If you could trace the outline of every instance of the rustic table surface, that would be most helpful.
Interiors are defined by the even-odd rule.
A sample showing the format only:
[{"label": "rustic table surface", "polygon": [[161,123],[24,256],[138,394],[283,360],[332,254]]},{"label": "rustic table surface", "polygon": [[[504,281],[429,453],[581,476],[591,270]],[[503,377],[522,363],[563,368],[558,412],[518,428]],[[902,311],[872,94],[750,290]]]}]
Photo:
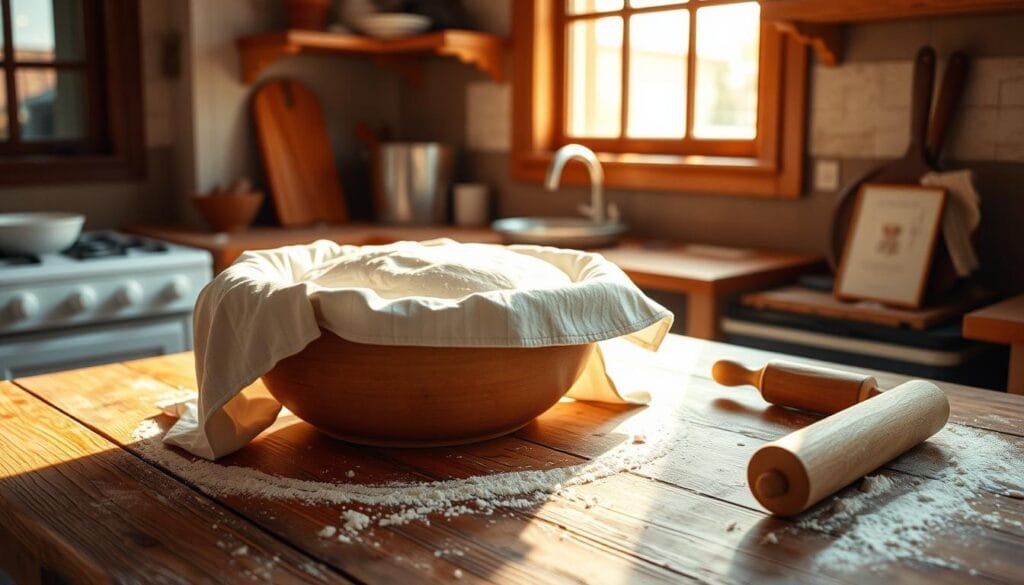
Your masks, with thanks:
[{"label": "rustic table surface", "polygon": [[[353,582],[386,583],[462,582],[627,583],[904,583],[1021,582],[1024,577],[1024,486],[980,485],[970,504],[978,513],[918,527],[912,549],[920,549],[920,555],[885,555],[885,550],[907,551],[906,542],[850,542],[852,526],[799,522],[836,504],[832,497],[796,520],[773,518],[759,507],[744,484],[747,459],[757,447],[813,420],[811,416],[766,405],[752,389],[720,387],[709,379],[710,363],[725,356],[757,364],[778,355],[671,335],[654,364],[643,371],[656,389],[651,407],[563,402],[514,435],[464,447],[421,450],[362,448],[329,439],[302,422],[286,416],[246,448],[216,464],[252,468],[288,477],[338,483],[461,478],[504,471],[575,465],[631,440],[623,425],[662,425],[673,436],[669,453],[636,469],[576,487],[573,496],[553,495],[539,505],[486,515],[474,513],[367,530],[349,544],[317,536],[322,527],[337,524],[345,507],[204,492],[187,470],[160,466],[132,435],[146,419],[170,425],[153,404],[195,386],[192,355],[182,354],[0,382],[0,567],[26,584],[58,575],[72,582]],[[1024,459],[1024,397],[943,384],[952,405],[951,425],[1006,446],[1002,469],[1019,469]],[[932,440],[877,471],[893,481],[891,492],[867,503],[860,517],[950,477],[942,471],[970,460]],[[876,372],[886,389],[904,378]],[[920,510],[939,505],[921,497]],[[856,484],[840,494],[857,496]]]}]

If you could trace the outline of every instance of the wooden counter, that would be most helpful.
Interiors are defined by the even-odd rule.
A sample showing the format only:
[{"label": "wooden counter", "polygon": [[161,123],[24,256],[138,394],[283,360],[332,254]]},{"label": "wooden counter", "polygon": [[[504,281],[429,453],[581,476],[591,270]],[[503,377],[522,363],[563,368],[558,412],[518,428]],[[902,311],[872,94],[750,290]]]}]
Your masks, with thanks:
[{"label": "wooden counter", "polygon": [[963,333],[966,338],[1010,345],[1010,353],[1007,388],[1010,393],[1024,394],[1024,294],[1022,294],[969,313],[965,316],[963,324]]},{"label": "wooden counter", "polygon": [[[654,366],[635,372],[655,380],[653,405],[643,409],[586,403],[561,403],[518,433],[484,443],[445,449],[405,450],[355,447],[323,436],[304,423],[287,416],[243,450],[217,462],[315,481],[374,483],[392,480],[451,479],[521,469],[549,469],[592,459],[631,438],[616,429],[629,422],[667,423],[671,451],[641,468],[575,487],[575,496],[554,495],[534,507],[460,516],[372,529],[350,543],[317,537],[322,526],[337,525],[346,505],[303,505],[291,501],[200,492],[186,470],[175,473],[157,465],[131,433],[146,418],[169,425],[153,404],[194,385],[192,356],[188,353],[0,382],[0,566],[22,584],[60,577],[74,583],[115,582],[220,583],[242,582],[395,583],[656,583],[959,584],[971,582],[1019,583],[1024,571],[1024,499],[1002,490],[1024,490],[1020,485],[984,486],[971,505],[980,513],[926,529],[931,536],[916,544],[924,559],[889,558],[851,567],[821,561],[840,546],[856,561],[855,545],[881,552],[895,543],[850,540],[848,532],[872,513],[935,482],[955,482],[947,471],[958,465],[969,475],[972,459],[950,447],[926,443],[876,472],[893,480],[892,493],[868,502],[851,525],[825,527],[767,516],[745,486],[745,463],[757,447],[813,420],[807,415],[767,406],[752,389],[718,387],[708,378],[711,361],[728,355],[754,365],[779,355],[676,336],[670,336]],[[1024,446],[1024,397],[942,384],[952,402],[951,422],[1022,452]],[[882,387],[892,387],[904,378],[874,371]],[[831,498],[811,512],[836,508]],[[938,504],[918,501],[921,511]],[[842,496],[861,494],[853,485]]]},{"label": "wooden counter", "polygon": [[[686,333],[704,339],[718,339],[722,306],[728,295],[784,282],[823,265],[821,258],[813,255],[766,251],[733,249],[662,242],[651,244],[632,238],[616,248],[597,250],[625,271],[640,287],[658,289],[687,295]],[[500,243],[500,236],[488,228],[472,229],[452,226],[418,227],[347,224],[315,226],[306,228],[253,228],[246,232],[217,234],[174,227],[154,226],[134,226],[127,228],[127,232],[208,250],[213,255],[215,273],[229,266],[243,251],[309,243],[317,239],[328,239],[339,243],[361,245],[390,243],[399,240],[422,240],[445,237],[464,242]]]}]

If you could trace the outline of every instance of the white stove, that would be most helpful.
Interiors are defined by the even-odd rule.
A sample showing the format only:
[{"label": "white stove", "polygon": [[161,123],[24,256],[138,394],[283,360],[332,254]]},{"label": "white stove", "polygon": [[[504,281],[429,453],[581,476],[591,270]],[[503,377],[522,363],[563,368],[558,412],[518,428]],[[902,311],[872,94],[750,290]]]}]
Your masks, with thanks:
[{"label": "white stove", "polygon": [[0,257],[0,380],[60,370],[184,351],[192,348],[192,313],[199,291],[212,277],[209,252],[115,232],[87,232],[70,248],[61,253],[38,256]]}]

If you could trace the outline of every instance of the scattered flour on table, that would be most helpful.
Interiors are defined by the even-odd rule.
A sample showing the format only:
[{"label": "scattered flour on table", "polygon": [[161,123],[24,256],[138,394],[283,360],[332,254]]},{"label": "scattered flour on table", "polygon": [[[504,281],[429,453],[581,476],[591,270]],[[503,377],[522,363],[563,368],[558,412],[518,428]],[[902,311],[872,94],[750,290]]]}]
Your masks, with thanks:
[{"label": "scattered flour on table", "polygon": [[[962,560],[952,557],[940,557],[928,551],[929,545],[939,539],[971,538],[971,534],[965,530],[965,521],[1001,530],[1024,529],[1019,512],[1009,512],[1004,515],[1000,496],[1014,498],[1024,487],[1024,453],[998,435],[955,424],[949,424],[923,447],[908,455],[918,469],[927,468],[926,479],[899,474],[867,476],[863,479],[856,490],[847,490],[804,515],[796,526],[837,535],[837,539],[815,556],[815,563],[819,566],[851,571],[885,562],[911,560],[955,568],[961,567]],[[998,495],[991,510],[980,510],[976,505],[984,492]]]},{"label": "scattered flour on table", "polygon": [[380,485],[321,482],[273,475],[255,469],[219,464],[202,459],[186,457],[167,447],[161,441],[163,433],[155,421],[146,420],[134,432],[135,446],[146,458],[187,479],[206,493],[220,495],[241,495],[266,499],[292,500],[308,504],[324,504],[344,506],[339,526],[323,526],[316,535],[326,539],[337,536],[338,542],[350,542],[368,528],[407,524],[416,520],[430,524],[429,516],[436,514],[448,518],[473,513],[490,515],[501,509],[522,509],[536,505],[555,495],[583,504],[586,509],[598,504],[595,497],[579,493],[573,488],[617,473],[634,470],[667,454],[671,445],[678,437],[663,428],[645,428],[644,432],[629,432],[626,436],[632,439],[588,462],[566,467],[496,473],[462,479],[384,484]]},{"label": "scattered flour on table", "polygon": [[322,538],[333,538],[337,532],[337,527],[328,525],[326,526],[318,532],[318,536]]}]

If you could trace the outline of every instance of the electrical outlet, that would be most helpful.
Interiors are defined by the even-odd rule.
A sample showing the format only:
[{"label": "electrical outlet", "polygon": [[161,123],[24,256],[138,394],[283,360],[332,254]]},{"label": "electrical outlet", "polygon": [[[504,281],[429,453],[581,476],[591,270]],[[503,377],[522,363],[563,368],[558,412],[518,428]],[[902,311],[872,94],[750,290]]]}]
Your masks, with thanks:
[{"label": "electrical outlet", "polygon": [[816,161],[814,168],[813,187],[815,191],[826,192],[834,192],[839,189],[840,179],[839,161],[830,159]]}]

